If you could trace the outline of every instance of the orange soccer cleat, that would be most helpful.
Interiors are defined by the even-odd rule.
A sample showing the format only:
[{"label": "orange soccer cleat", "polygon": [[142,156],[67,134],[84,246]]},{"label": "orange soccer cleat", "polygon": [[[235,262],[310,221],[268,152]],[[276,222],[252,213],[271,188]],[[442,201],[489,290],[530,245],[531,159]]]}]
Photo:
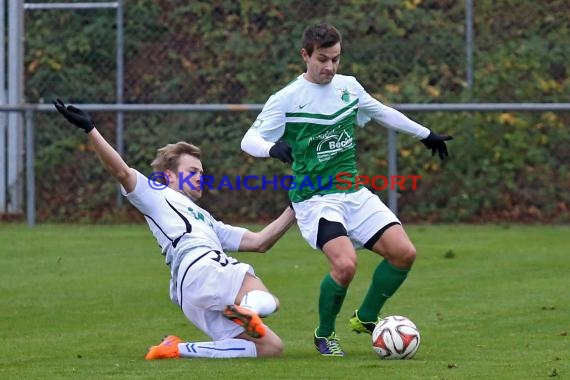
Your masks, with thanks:
[{"label": "orange soccer cleat", "polygon": [[178,344],[182,342],[181,339],[173,335],[168,335],[170,336],[165,337],[159,345],[154,346],[150,347],[145,357],[146,360],[164,359],[173,358],[179,358],[179,353]]},{"label": "orange soccer cleat", "polygon": [[235,305],[227,305],[224,310],[223,313],[226,318],[237,324],[241,326],[245,329],[245,333],[254,338],[260,338],[264,336],[266,331],[265,326],[258,315],[253,311],[249,309]]}]

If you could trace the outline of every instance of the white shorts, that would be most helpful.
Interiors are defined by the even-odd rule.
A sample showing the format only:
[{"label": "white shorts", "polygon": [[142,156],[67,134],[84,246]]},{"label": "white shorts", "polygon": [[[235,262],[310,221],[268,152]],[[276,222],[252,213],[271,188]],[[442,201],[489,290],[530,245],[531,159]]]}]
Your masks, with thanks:
[{"label": "white shorts", "polygon": [[355,248],[360,248],[381,229],[391,223],[401,223],[388,207],[374,194],[365,187],[356,192],[318,195],[304,201],[293,204],[296,215],[297,223],[303,237],[313,248],[318,249],[316,244],[319,220],[322,218],[343,224]]},{"label": "white shorts", "polygon": [[204,251],[199,255],[188,253],[182,261],[178,271],[178,299],[184,315],[197,327],[215,341],[236,337],[244,331],[242,327],[225,318],[222,312],[225,306],[234,304],[237,295],[242,285],[246,272],[255,275],[253,268],[249,264],[241,263],[222,252],[212,251]]}]

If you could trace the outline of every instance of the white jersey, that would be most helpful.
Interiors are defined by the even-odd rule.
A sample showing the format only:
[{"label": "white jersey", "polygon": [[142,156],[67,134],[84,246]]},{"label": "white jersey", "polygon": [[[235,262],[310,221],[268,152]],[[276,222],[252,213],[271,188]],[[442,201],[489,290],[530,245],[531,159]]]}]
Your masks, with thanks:
[{"label": "white jersey", "polygon": [[144,216],[152,233],[161,249],[161,253],[165,256],[165,260],[171,271],[171,300],[177,304],[176,287],[178,269],[183,258],[189,254],[198,256],[208,251],[237,251],[246,229],[225,224],[213,218],[210,213],[198,206],[187,196],[168,187],[161,189],[160,184],[153,182],[151,186],[147,177],[135,170],[137,177],[135,189],[128,194],[122,189],[123,194]]}]

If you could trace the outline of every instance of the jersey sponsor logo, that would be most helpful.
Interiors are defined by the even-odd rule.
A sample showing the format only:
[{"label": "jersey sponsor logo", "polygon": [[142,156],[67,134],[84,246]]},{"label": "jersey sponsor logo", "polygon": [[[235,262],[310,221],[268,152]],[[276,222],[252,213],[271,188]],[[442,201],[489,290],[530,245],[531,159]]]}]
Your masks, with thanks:
[{"label": "jersey sponsor logo", "polygon": [[340,152],[350,149],[354,147],[354,142],[353,137],[350,136],[347,131],[342,131],[341,135],[333,134],[325,134],[316,137],[322,139],[317,145],[316,151],[319,162],[324,162],[330,160]]},{"label": "jersey sponsor logo", "polygon": [[306,106],[310,104],[311,103],[300,104],[298,107],[300,109],[302,109],[306,107]]}]

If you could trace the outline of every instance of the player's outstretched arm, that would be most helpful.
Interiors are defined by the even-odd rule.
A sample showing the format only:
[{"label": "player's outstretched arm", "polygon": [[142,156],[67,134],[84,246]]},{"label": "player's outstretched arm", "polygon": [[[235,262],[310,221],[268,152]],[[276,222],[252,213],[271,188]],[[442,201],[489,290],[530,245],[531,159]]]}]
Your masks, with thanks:
[{"label": "player's outstretched arm", "polygon": [[246,231],[243,236],[239,247],[239,251],[261,252],[265,252],[271,248],[295,222],[295,214],[292,208],[288,206],[279,217],[258,232]]},{"label": "player's outstretched arm", "polygon": [[432,157],[437,152],[441,160],[444,160],[448,156],[448,152],[446,142],[453,139],[453,137],[448,135],[440,135],[410,119],[400,112],[388,106],[383,105],[377,109],[382,111],[374,113],[374,119],[379,123],[389,128],[411,135],[416,138],[420,138],[422,143],[426,146],[426,148],[432,151]]},{"label": "player's outstretched arm", "polygon": [[84,111],[71,105],[66,106],[59,98],[54,103],[55,108],[72,124],[81,129],[87,134],[89,141],[93,147],[99,159],[110,174],[118,180],[128,193],[134,190],[136,183],[136,174],[134,170],[129,167],[118,153],[104,138],[98,131],[90,115]]}]

